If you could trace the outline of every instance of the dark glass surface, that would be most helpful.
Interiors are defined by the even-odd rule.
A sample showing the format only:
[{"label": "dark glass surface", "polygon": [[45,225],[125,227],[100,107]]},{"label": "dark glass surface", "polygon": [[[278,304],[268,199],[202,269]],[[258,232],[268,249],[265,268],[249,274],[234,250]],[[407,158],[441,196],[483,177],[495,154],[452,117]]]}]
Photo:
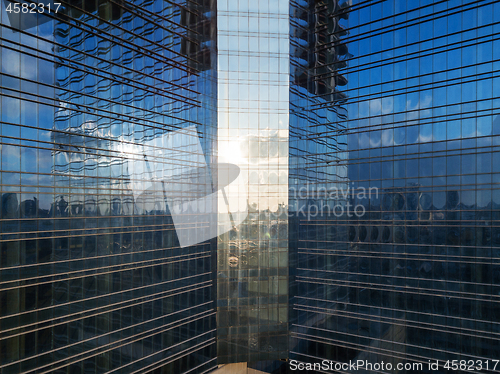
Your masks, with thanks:
[{"label": "dark glass surface", "polygon": [[[491,360],[500,358],[500,161],[500,41],[500,5],[493,1],[334,0],[254,1],[147,1],[133,2],[80,1],[63,4],[58,12],[24,19],[6,12],[7,1],[1,5],[0,218],[0,373],[208,372],[219,363],[250,362],[253,368],[277,367],[276,363],[256,361],[290,358],[306,362],[364,360],[390,363],[439,361],[441,373],[446,360]],[[219,206],[218,228],[227,227],[226,214],[241,225],[213,240],[181,249],[165,199],[154,194],[138,200],[136,186],[175,166],[165,152],[173,147],[163,140],[168,133],[195,125],[204,151],[195,155],[212,166],[218,161],[236,163],[242,172]],[[130,159],[144,161],[146,168],[136,168]],[[198,188],[175,191],[182,197]],[[183,148],[181,158],[193,155]]]},{"label": "dark glass surface", "polygon": [[17,22],[5,12],[8,2],[1,2],[1,70],[0,197],[0,373],[34,372],[43,373],[128,373],[140,371],[155,373],[202,373],[215,367],[214,253],[216,244],[213,240],[185,248],[180,248],[169,211],[165,209],[165,201],[137,199],[138,185],[150,183],[151,171],[133,167],[132,159],[146,159],[149,168],[157,173],[167,170],[172,163],[167,154],[171,148],[185,145],[161,143],[167,133],[194,125],[198,128],[206,163],[214,164],[216,147],[215,3],[208,1],[140,1],[135,2],[81,1],[62,4],[57,14],[45,14],[34,17],[34,23]]},{"label": "dark glass surface", "polygon": [[[386,363],[439,361],[439,372],[449,372],[442,367],[448,360],[474,360],[497,359],[499,355],[499,269],[500,145],[499,57],[500,5],[494,2],[444,1],[391,1],[375,2],[326,0],[313,2],[291,1],[292,27],[291,75],[290,152],[290,220],[291,294],[295,295],[291,309],[290,358],[308,362],[324,359],[345,362],[358,359]],[[314,207],[342,205],[363,206],[363,216],[336,215],[326,207],[323,214],[307,217]],[[320,187],[330,191],[335,188],[350,188],[346,198],[317,194]],[[363,189],[372,190],[372,195],[359,195]],[[294,195],[299,187],[304,187],[304,194]]]}]

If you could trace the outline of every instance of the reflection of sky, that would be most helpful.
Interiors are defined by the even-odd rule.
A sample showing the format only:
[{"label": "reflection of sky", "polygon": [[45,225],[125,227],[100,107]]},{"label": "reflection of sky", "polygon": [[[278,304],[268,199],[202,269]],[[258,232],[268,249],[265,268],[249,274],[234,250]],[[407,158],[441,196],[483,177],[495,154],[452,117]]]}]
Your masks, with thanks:
[{"label": "reflection of sky", "polygon": [[[288,206],[288,137],[289,85],[289,31],[288,12],[289,2],[285,0],[218,0],[218,150],[219,162],[236,163],[241,169],[240,177],[225,189],[232,213],[249,205],[249,217],[229,235],[220,235],[218,243],[218,276],[223,286],[230,274],[229,288],[237,284],[236,292],[226,293],[222,285],[218,292],[219,306],[236,305],[238,310],[233,310],[240,318],[242,329],[231,328],[234,332],[238,331],[241,340],[249,341],[249,349],[265,351],[286,351],[286,345],[276,343],[274,337],[286,331],[288,308],[288,283],[285,275],[288,262],[287,218],[283,215],[273,214]],[[229,272],[229,257],[239,261],[240,272],[236,273]],[[250,296],[260,299],[259,305],[253,305],[244,299]],[[248,361],[241,355],[245,353],[240,345],[238,349],[238,361]],[[219,201],[219,225],[225,209]],[[222,307],[218,320],[220,325],[225,326],[220,320],[225,314]],[[225,337],[222,333],[218,339],[222,347],[225,342]],[[262,338],[256,332],[267,331]],[[263,338],[269,340],[268,344],[262,344]],[[267,326],[265,331],[256,325]],[[230,357],[229,361],[234,362],[235,357]],[[270,274],[264,279],[261,274]]]},{"label": "reflection of sky", "polygon": [[247,201],[238,201],[247,195],[242,193],[241,188],[248,189],[248,201],[251,205],[256,204],[261,209],[277,209],[278,204],[287,202],[287,184],[288,150],[289,68],[288,1],[227,1],[218,1],[218,108],[219,162],[236,162],[242,169],[242,174],[233,188],[229,188],[228,198],[236,204],[246,205]]},{"label": "reflection of sky", "polygon": [[[362,131],[349,141],[349,149],[357,149],[376,148],[382,146],[393,146],[417,143],[426,143],[438,141],[488,136],[492,135],[493,128],[500,122],[500,117],[493,118],[489,115],[477,116],[470,118],[465,117],[461,121],[438,118],[431,122],[432,114],[432,96],[423,96],[421,100],[406,100],[406,104],[397,110],[394,104],[398,96],[394,97],[389,97],[367,100],[350,106],[350,112],[351,118],[358,116],[357,127]],[[393,124],[394,115],[403,112],[406,128],[401,127],[400,123]],[[357,122],[352,122],[354,129]],[[365,130],[373,130],[368,132]]]},{"label": "reflection of sky", "polygon": [[[22,34],[7,27],[2,27],[2,37],[9,41],[2,41],[1,71],[3,75],[2,80],[3,93],[16,96],[18,92],[6,90],[10,88],[17,91],[21,89],[20,81],[16,77],[45,83],[49,85],[54,85],[54,63],[50,61],[53,54],[52,46],[53,36],[53,22],[48,22],[39,26],[25,30]],[[3,96],[2,101],[2,121],[17,123],[21,120],[24,124],[36,126],[36,119],[33,115],[37,110],[34,103],[24,102],[22,108],[19,99]],[[53,89],[23,81],[23,91],[37,93],[50,97],[54,96]],[[53,115],[46,116],[46,107],[40,106],[39,126],[49,128],[53,125]],[[45,59],[39,59],[19,52],[21,44],[25,52],[35,54],[41,54]],[[1,11],[2,24],[11,25],[7,13]],[[1,6],[4,7],[5,2],[1,1]],[[30,99],[37,99],[33,95]],[[44,55],[43,50],[49,54]]]},{"label": "reflection of sky", "polygon": [[[498,142],[495,137],[500,127],[500,119],[491,109],[489,98],[494,98],[492,79],[475,73],[481,69],[490,70],[489,63],[493,58],[491,45],[485,40],[474,38],[475,33],[458,35],[471,27],[474,17],[449,17],[448,23],[421,22],[406,29],[394,30],[381,35],[357,40],[356,36],[367,31],[360,25],[371,20],[360,16],[368,17],[369,13],[352,10],[348,20],[352,40],[348,44],[350,53],[361,58],[350,62],[351,68],[346,74],[348,82],[346,90],[352,100],[348,105],[349,119],[348,123],[349,175],[352,180],[373,185],[394,185],[411,182],[427,186],[452,186],[460,184],[491,183],[492,177],[487,174],[494,170],[494,154],[487,148]],[[491,199],[487,190],[479,189],[474,196],[463,193],[463,204],[485,206]],[[436,44],[436,36],[443,35],[452,30],[458,34],[452,37],[452,44],[466,41],[471,45],[460,48]],[[373,4],[371,8],[371,15],[376,18],[380,15],[381,5]],[[392,7],[387,1],[382,7]],[[480,149],[476,155],[470,149]],[[403,161],[401,154],[409,154]],[[408,5],[413,2],[396,2]],[[436,194],[436,199],[443,199]]]}]

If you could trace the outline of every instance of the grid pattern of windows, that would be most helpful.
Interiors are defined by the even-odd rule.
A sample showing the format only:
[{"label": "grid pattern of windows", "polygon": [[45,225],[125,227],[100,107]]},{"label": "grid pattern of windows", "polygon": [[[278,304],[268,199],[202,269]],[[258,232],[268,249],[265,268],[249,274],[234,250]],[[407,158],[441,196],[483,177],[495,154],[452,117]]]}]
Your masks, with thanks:
[{"label": "grid pattern of windows", "polygon": [[[407,360],[427,363],[429,358],[439,360],[440,370],[431,372],[447,372],[443,367],[447,360],[474,360],[497,359],[500,354],[500,164],[500,39],[500,3],[491,1],[341,1],[292,2],[292,63],[305,74],[291,72],[290,167],[290,185],[306,186],[302,194],[290,195],[290,205],[299,209],[304,205],[306,214],[290,220],[291,251],[291,293],[295,295],[291,323],[291,358],[309,362],[326,358],[342,362],[358,359],[395,364]],[[338,57],[314,56],[312,49],[319,54],[334,51]],[[301,56],[293,42],[310,52]],[[293,110],[295,106],[308,109],[302,113]],[[327,36],[320,35],[326,23]],[[317,125],[316,117],[322,117],[321,126]]]},{"label": "grid pattern of windows", "polygon": [[218,6],[218,153],[219,161],[234,163],[241,168],[241,175],[227,190],[227,207],[219,200],[219,212],[226,212],[229,207],[235,221],[245,220],[235,229],[218,237],[218,359],[220,363],[260,361],[287,357],[288,311],[288,222],[286,213],[288,198],[288,168],[289,36],[288,1],[220,0]]},{"label": "grid pattern of windows", "polygon": [[187,144],[169,144],[163,140],[169,132],[191,126],[197,126],[204,154],[196,155],[199,162],[213,163],[216,149],[216,101],[213,38],[215,34],[214,3],[209,1],[84,1],[62,2],[58,13],[38,15],[6,13],[7,2],[2,2],[0,39],[1,43],[0,224],[0,373],[204,373],[215,367],[214,240],[186,248],[180,247],[164,197],[147,191],[152,175],[168,175],[176,164],[182,163]]}]

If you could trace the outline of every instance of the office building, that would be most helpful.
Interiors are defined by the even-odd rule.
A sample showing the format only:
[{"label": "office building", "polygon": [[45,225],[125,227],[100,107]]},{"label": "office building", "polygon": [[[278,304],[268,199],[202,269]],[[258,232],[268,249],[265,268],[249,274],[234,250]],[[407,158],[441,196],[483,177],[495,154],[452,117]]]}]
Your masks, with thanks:
[{"label": "office building", "polygon": [[2,4],[2,60],[1,187],[2,191],[1,234],[0,369],[2,373],[130,373],[137,372],[202,373],[216,368],[215,259],[215,240],[184,248],[180,247],[170,213],[159,191],[151,191],[153,176],[169,175],[182,164],[190,148],[188,143],[175,144],[173,153],[165,135],[195,125],[203,152],[194,156],[211,166],[216,156],[216,72],[214,3],[204,1],[141,2],[80,1],[62,4],[59,11],[37,15],[7,13],[6,4]]},{"label": "office building", "polygon": [[[77,1],[38,15],[8,12],[9,0],[1,6],[0,259],[0,373],[199,373],[256,370],[278,374],[294,368],[291,363],[319,364],[324,360],[340,365],[336,372],[350,372],[342,364],[359,360],[372,364],[359,372],[439,373],[464,372],[463,362],[482,372],[499,372],[500,340],[500,4],[494,1],[332,0],[288,0]],[[214,193],[217,198],[216,217],[191,207],[179,212],[176,208]],[[212,226],[219,230],[213,238],[200,234]],[[235,178],[225,172],[238,169]]]},{"label": "office building", "polygon": [[[453,360],[481,365],[499,355],[500,323],[498,291],[500,276],[499,259],[500,139],[498,60],[499,52],[500,10],[499,3],[459,1],[397,1],[339,1],[293,2],[291,14],[292,30],[296,30],[291,43],[298,46],[290,56],[298,74],[291,74],[290,147],[290,184],[309,185],[308,194],[297,194],[295,207],[305,206],[305,212],[290,225],[291,291],[294,296],[290,321],[290,359],[318,363],[324,358],[340,363],[357,360],[394,365],[392,370],[364,368],[365,372],[449,372]],[[313,216],[317,206],[338,207]],[[424,363],[423,367],[396,367],[402,363]],[[440,369],[429,370],[428,361],[438,362]],[[339,181],[345,183],[344,194],[337,193]],[[340,210],[350,203],[351,215]],[[494,371],[491,365],[483,370]]]},{"label": "office building", "polygon": [[217,2],[218,50],[218,160],[237,164],[241,170],[240,178],[229,189],[228,198],[238,204],[234,214],[246,211],[247,217],[240,226],[218,238],[218,312],[218,363],[225,363],[262,361],[287,357],[288,329],[288,220],[287,216],[288,186],[288,124],[289,66],[288,1],[257,2],[252,0],[238,1],[227,0]]}]

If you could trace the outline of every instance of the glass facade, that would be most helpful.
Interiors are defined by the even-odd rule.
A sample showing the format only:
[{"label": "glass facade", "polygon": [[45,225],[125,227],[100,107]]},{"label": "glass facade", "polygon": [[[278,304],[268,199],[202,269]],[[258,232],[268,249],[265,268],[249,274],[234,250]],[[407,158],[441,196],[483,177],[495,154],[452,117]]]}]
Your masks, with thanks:
[{"label": "glass facade", "polygon": [[[85,0],[62,4],[58,12],[35,15],[9,13],[6,1],[1,6],[1,86],[0,181],[1,185],[0,242],[0,373],[130,373],[134,372],[167,373],[204,373],[216,367],[216,332],[214,240],[185,248],[180,247],[164,197],[153,188],[152,179],[163,180],[188,158],[211,165],[216,161],[215,3],[208,1],[154,1],[118,2]],[[189,156],[190,144],[168,142],[169,133],[194,126],[197,130],[203,152]]]},{"label": "glass facade", "polygon": [[499,60],[500,3],[484,1],[386,1],[378,2],[325,0],[316,2],[297,1],[291,3],[293,43],[303,47],[292,49],[291,58],[297,67],[291,75],[290,160],[290,186],[306,186],[302,194],[290,194],[290,207],[307,207],[290,220],[291,293],[295,295],[291,315],[290,358],[306,362],[364,360],[395,364],[408,361],[425,363],[421,372],[429,372],[428,359],[439,360],[439,369],[431,372],[450,372],[443,367],[447,360],[496,360],[500,354],[500,287],[500,166],[500,95]]},{"label": "glass facade", "polygon": [[218,161],[237,164],[241,171],[240,178],[227,189],[227,207],[219,200],[219,213],[229,209],[234,219],[243,222],[231,231],[218,237],[217,290],[218,363],[262,361],[287,357],[288,327],[288,224],[287,216],[288,194],[288,158],[289,26],[288,1],[218,0]]},{"label": "glass facade", "polygon": [[[358,360],[392,365],[393,369],[367,372],[465,372],[464,368],[446,370],[447,360],[473,361],[474,371],[495,372],[490,363],[500,358],[500,5],[497,1],[386,0],[382,1],[342,0],[78,0],[34,13],[9,11],[16,1],[4,0],[0,7],[0,191],[0,373],[207,373],[221,364],[240,363],[266,371],[285,370],[279,360],[291,359],[314,364],[326,359],[341,363]],[[193,210],[175,211],[173,202],[201,200],[209,195],[216,197],[214,216]],[[404,362],[425,363],[413,371],[396,367]],[[197,241],[216,226],[218,238]],[[430,370],[428,360],[440,365]]]}]

